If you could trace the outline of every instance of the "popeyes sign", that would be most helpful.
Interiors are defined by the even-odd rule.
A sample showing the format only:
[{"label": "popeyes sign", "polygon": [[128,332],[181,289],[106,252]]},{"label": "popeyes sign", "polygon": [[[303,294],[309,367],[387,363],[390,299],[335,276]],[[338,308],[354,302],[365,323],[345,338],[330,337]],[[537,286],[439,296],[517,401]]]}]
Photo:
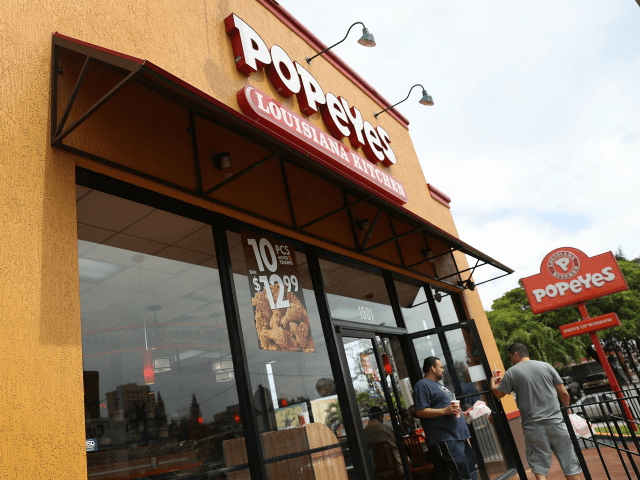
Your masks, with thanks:
[{"label": "popeyes sign", "polygon": [[593,257],[589,257],[578,249],[567,247],[557,249],[549,253],[542,262],[540,274],[521,279],[531,306],[532,312],[536,314],[559,308],[584,302],[599,297],[629,289],[612,252],[608,252]]},{"label": "popeyes sign", "polygon": [[[278,45],[274,45],[269,49],[258,33],[233,13],[225,19],[225,28],[230,37],[237,70],[248,76],[266,67],[267,75],[271,83],[281,95],[287,98],[296,95],[301,111],[309,117],[319,111],[330,135],[326,133],[256,88],[248,85],[237,93],[240,109],[248,116],[257,122],[266,123],[287,138],[306,150],[312,149],[313,153],[326,163],[343,174],[364,183],[378,194],[395,203],[404,204],[409,200],[403,184],[375,165],[379,161],[385,166],[395,165],[397,160],[390,145],[391,141],[389,134],[380,126],[374,127],[369,121],[363,121],[361,112],[355,107],[349,105],[348,100],[329,92],[325,94],[319,83],[310,72],[297,62],[291,60],[287,53]],[[341,140],[348,136],[353,148],[362,148],[366,156],[366,160],[345,146]]]}]

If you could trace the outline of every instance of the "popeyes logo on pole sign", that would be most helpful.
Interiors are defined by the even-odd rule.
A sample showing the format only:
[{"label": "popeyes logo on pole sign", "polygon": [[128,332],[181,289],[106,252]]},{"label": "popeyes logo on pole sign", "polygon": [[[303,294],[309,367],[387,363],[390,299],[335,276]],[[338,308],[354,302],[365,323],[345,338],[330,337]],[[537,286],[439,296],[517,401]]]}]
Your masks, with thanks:
[{"label": "popeyes logo on pole sign", "polygon": [[[287,98],[296,95],[301,111],[308,117],[320,111],[330,135],[294,113],[269,96],[252,86],[246,86],[236,94],[242,112],[257,122],[266,123],[290,141],[315,155],[341,173],[363,183],[385,199],[401,205],[408,202],[408,196],[403,184],[375,165],[379,162],[388,167],[396,164],[397,160],[390,145],[391,141],[389,134],[380,126],[374,127],[369,121],[363,121],[361,112],[355,107],[349,105],[347,100],[329,92],[325,94],[319,83],[310,72],[297,62],[291,60],[287,53],[278,45],[274,45],[269,49],[258,33],[234,13],[225,19],[225,28],[230,37],[237,70],[248,76],[266,67],[267,75],[271,83],[281,95]],[[353,148],[362,148],[366,156],[366,160],[345,146],[341,139],[348,137]]]},{"label": "popeyes logo on pole sign", "polygon": [[585,302],[592,299],[629,289],[612,252],[608,252],[593,257],[589,257],[578,249],[568,247],[557,249],[549,253],[544,259],[541,266],[541,273],[522,279],[523,284],[531,306],[532,312],[537,314],[567,306]]}]

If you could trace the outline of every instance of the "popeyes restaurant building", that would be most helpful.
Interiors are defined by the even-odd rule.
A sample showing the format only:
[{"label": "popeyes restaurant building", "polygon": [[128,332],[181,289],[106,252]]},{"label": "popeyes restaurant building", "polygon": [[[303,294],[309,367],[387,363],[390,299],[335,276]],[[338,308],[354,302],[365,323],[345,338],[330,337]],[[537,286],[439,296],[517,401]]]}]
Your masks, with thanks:
[{"label": "popeyes restaurant building", "polygon": [[[515,440],[519,437],[516,405],[510,397],[495,403],[486,380],[494,364],[504,370],[471,274],[483,265],[505,275],[513,271],[458,238],[446,195],[426,182],[409,136],[408,120],[392,109],[375,119],[373,114],[391,105],[330,50],[309,64],[304,60],[326,47],[274,1],[260,0],[142,4],[119,0],[107,4],[40,1],[0,5],[1,72],[0,129],[3,146],[0,156],[1,347],[2,363],[0,454],[1,478],[184,479],[376,478],[375,466],[363,432],[371,405],[380,405],[404,455],[399,410],[412,406],[411,393],[425,357],[436,355],[446,364],[444,382],[466,409],[481,399],[495,412],[470,423],[481,479],[493,479],[524,475]],[[404,479],[412,476],[403,455]]]}]

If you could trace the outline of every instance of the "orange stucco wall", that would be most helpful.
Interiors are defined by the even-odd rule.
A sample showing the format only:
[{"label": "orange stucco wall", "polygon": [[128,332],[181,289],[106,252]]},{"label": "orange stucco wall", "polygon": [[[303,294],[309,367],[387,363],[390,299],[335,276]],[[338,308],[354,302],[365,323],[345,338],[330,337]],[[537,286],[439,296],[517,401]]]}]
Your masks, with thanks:
[{"label": "orange stucco wall", "polygon": [[[0,319],[0,359],[2,366],[0,397],[0,479],[86,478],[79,295],[78,288],[74,165],[79,164],[92,169],[90,162],[50,147],[50,89],[51,35],[53,31],[151,61],[216,98],[239,110],[234,94],[246,83],[253,84],[298,113],[297,100],[278,97],[263,71],[247,79],[235,70],[229,38],[224,31],[223,18],[234,12],[255,28],[269,46],[276,43],[285,49],[292,59],[303,62],[310,46],[255,0],[144,2],[125,0],[94,2],[32,0],[28,2],[0,2]],[[325,89],[346,97],[375,125],[382,125],[390,134],[398,162],[389,172],[403,182],[410,195],[409,209],[455,235],[457,233],[449,210],[431,198],[407,130],[387,114],[375,121],[369,113],[379,110],[379,105],[323,58],[317,58],[309,69]],[[465,292],[468,314],[477,321],[491,362],[500,362],[477,292]],[[310,120],[325,128],[318,114]],[[457,258],[461,269],[467,268],[463,256]],[[142,186],[158,189],[144,181],[135,181]]]}]

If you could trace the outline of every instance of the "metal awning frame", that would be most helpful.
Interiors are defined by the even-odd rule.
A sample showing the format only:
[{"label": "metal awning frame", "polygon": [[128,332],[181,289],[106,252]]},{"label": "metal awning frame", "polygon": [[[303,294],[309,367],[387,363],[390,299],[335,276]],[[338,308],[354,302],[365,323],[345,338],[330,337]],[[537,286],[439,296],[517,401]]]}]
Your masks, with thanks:
[{"label": "metal awning frame", "polygon": [[[490,265],[504,272],[498,278],[514,273],[511,269],[402,207],[381,200],[356,181],[350,181],[340,174],[310,162],[304,155],[284,138],[158,67],[150,62],[112,51],[55,33],[53,37],[52,54],[51,145],[108,166],[151,181],[183,193],[242,213],[324,242],[328,242],[353,252],[394,266],[456,289],[464,289],[464,281],[452,283],[445,280],[452,277],[461,279],[460,274],[470,271],[467,281],[478,266]],[[189,110],[189,124],[186,128],[192,139],[196,187],[192,190],[65,144],[64,140],[127,85],[136,81]],[[203,187],[195,121],[196,116],[236,131],[240,130],[243,135],[267,150],[269,154],[205,191]],[[279,162],[285,193],[289,205],[290,225],[211,197],[216,191],[232,183],[267,162]],[[343,205],[301,225],[297,221],[285,167],[287,163],[327,180],[342,191]],[[90,68],[96,62],[122,74],[123,78],[67,127],[67,121]],[[58,76],[64,73],[58,65],[58,51],[60,47],[85,55],[86,58],[61,118],[58,123]],[[420,234],[429,251],[428,235],[450,246],[448,250],[411,264],[406,265],[399,240],[414,234]],[[343,245],[309,232],[307,228],[346,211],[355,246]],[[352,208],[364,202],[378,208],[363,242],[359,241]],[[433,277],[413,268],[426,262],[431,262],[435,272],[435,260],[450,255],[457,272],[441,277]],[[392,236],[373,245],[368,244],[382,215],[388,218]],[[400,265],[372,255],[371,251],[390,243],[395,243],[400,260]],[[459,271],[453,254],[456,250],[478,260],[474,267]],[[400,234],[396,233],[393,222],[394,218],[413,228]],[[305,156],[314,156],[310,151]]]}]

